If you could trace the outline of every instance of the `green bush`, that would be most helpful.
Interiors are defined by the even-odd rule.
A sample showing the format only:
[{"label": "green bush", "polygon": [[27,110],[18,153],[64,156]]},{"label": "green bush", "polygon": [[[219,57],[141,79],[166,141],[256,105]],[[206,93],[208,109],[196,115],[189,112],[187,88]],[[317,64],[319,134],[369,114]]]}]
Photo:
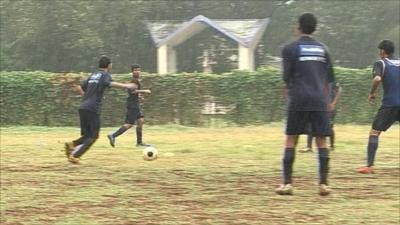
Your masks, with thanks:
[{"label": "green bush", "polygon": [[[283,83],[279,71],[272,68],[263,68],[254,72],[234,71],[220,75],[212,74],[188,73],[164,75],[143,74],[143,87],[152,89],[152,95],[145,97],[142,107],[146,117],[146,123],[153,124],[177,123],[192,126],[207,126],[212,120],[217,119],[229,124],[243,125],[254,124],[261,124],[283,120],[286,106],[282,90]],[[87,74],[67,74],[40,72],[15,72],[0,72],[1,98],[0,104],[1,110],[1,125],[8,125],[75,126],[79,126],[79,121],[77,112],[81,98],[74,89]],[[366,101],[371,81],[370,70],[366,69],[361,70],[340,68],[335,68],[336,78],[343,88],[343,93],[338,104],[338,112],[336,122],[341,123],[370,123],[379,105],[371,106]],[[102,112],[102,126],[119,126],[124,120],[126,107],[125,103],[127,95],[126,91],[117,89],[111,89],[106,92]],[[206,115],[201,112],[206,101],[213,101],[218,106],[223,106],[229,109],[226,114]],[[116,74],[112,76],[115,81],[126,82],[130,79],[130,74]]]}]

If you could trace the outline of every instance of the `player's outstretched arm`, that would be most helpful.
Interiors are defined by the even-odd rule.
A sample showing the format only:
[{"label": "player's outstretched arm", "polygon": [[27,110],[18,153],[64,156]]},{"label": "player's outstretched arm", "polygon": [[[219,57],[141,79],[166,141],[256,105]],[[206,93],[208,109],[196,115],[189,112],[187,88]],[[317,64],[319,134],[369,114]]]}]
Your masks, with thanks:
[{"label": "player's outstretched arm", "polygon": [[112,81],[114,82],[111,82],[110,86],[112,87],[124,89],[136,89],[137,87],[137,85],[133,83],[126,83],[128,84],[116,82]]},{"label": "player's outstretched arm", "polygon": [[136,90],[136,93],[140,93],[151,94],[151,90],[147,89],[143,89],[141,90]]}]

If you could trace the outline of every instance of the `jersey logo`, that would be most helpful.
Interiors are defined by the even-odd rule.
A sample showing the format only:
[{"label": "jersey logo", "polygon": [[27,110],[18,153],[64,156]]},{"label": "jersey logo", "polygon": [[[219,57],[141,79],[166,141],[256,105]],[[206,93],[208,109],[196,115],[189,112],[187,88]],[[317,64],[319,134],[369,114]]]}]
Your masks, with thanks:
[{"label": "jersey logo", "polygon": [[325,51],[321,46],[315,45],[300,45],[300,55],[303,56],[325,56]]},{"label": "jersey logo", "polygon": [[91,75],[88,81],[88,83],[98,83],[102,75],[102,73],[95,73],[97,74],[93,74],[92,77]]},{"label": "jersey logo", "polygon": [[325,50],[321,47],[323,46],[315,45],[299,45],[300,56],[299,57],[299,61],[315,61],[326,62],[325,54]]}]

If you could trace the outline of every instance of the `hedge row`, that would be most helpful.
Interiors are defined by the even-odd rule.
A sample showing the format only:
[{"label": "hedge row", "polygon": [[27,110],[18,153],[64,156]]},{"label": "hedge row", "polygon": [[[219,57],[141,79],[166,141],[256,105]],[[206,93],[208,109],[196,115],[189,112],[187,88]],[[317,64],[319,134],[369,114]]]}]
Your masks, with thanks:
[{"label": "hedge row", "polygon": [[[285,101],[282,95],[282,82],[279,71],[271,68],[251,72],[235,71],[219,75],[213,74],[188,73],[164,75],[142,74],[144,87],[152,89],[152,94],[144,99],[142,107],[145,114],[147,124],[155,124],[176,123],[193,126],[206,126],[214,119],[228,123],[238,125],[261,124],[283,120],[285,113]],[[77,111],[80,101],[80,97],[74,89],[87,74],[61,74],[42,72],[17,72],[1,72],[0,86],[1,102],[1,125],[8,125],[73,126],[79,126],[79,121]],[[370,84],[371,75],[369,69],[359,70],[352,69],[336,68],[336,77],[344,90],[338,104],[337,123],[370,123],[379,104],[371,106],[367,103],[366,99]],[[103,126],[117,126],[124,122],[126,94],[124,90],[110,89],[106,93],[103,105],[102,118]],[[216,106],[228,109],[226,114],[210,115],[203,114],[202,110],[207,102],[214,102]],[[116,81],[125,82],[130,79],[130,74],[115,74],[112,78]]]}]

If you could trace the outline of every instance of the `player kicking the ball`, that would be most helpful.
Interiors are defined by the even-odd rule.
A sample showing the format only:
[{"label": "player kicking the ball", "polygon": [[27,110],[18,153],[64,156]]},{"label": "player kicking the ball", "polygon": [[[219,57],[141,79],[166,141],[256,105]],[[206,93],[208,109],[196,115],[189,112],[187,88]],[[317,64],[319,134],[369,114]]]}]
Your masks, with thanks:
[{"label": "player kicking the ball", "polygon": [[137,84],[134,89],[128,90],[127,106],[127,110],[125,122],[118,130],[112,133],[107,136],[112,147],[115,147],[115,138],[122,134],[136,124],[136,146],[141,147],[145,147],[150,145],[143,143],[142,138],[143,140],[143,135],[142,130],[144,122],[144,116],[141,110],[139,100],[140,95],[139,94],[143,93],[147,94],[151,94],[151,90],[142,90],[140,80],[139,81],[140,76],[141,68],[139,64],[135,64],[131,66],[132,78],[131,83]]},{"label": "player kicking the ball", "polygon": [[83,97],[79,109],[81,133],[81,137],[71,142],[65,143],[65,153],[69,162],[77,164],[80,160],[80,157],[88,151],[98,138],[100,129],[100,116],[103,96],[106,89],[113,87],[130,90],[136,86],[133,84],[125,84],[112,81],[112,78],[110,72],[112,68],[111,60],[106,56],[102,56],[99,61],[99,68],[97,72],[91,74],[87,79],[83,81],[79,87],[79,91]]}]

